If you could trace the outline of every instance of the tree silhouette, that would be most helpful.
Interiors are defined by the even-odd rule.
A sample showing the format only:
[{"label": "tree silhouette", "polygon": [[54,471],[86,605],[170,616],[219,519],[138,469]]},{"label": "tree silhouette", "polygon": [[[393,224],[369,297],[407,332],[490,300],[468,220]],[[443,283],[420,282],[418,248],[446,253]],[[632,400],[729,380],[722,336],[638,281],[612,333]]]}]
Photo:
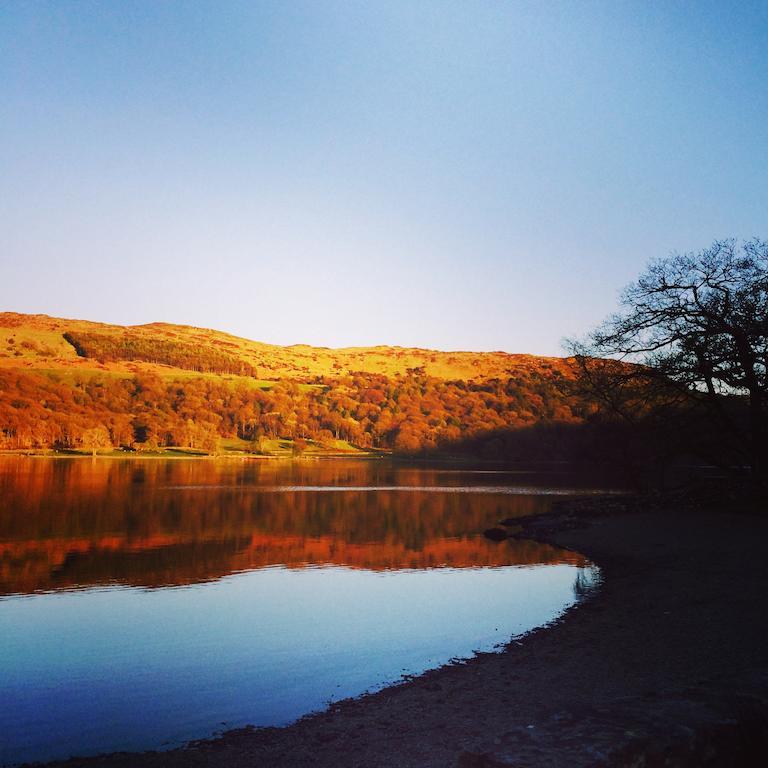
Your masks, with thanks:
[{"label": "tree silhouette", "polygon": [[[591,377],[592,391],[625,415],[640,412],[639,401],[648,406],[684,403],[704,413],[711,423],[721,429],[724,440],[734,435],[744,452],[756,478],[761,479],[768,467],[767,428],[768,392],[768,243],[755,239],[738,245],[734,240],[715,241],[712,246],[697,253],[676,254],[652,262],[638,280],[625,289],[621,299],[621,310],[607,318],[583,343],[570,343],[571,349],[579,355],[586,381]],[[596,359],[607,357],[640,365],[629,367]],[[733,406],[743,403],[747,409]]]}]

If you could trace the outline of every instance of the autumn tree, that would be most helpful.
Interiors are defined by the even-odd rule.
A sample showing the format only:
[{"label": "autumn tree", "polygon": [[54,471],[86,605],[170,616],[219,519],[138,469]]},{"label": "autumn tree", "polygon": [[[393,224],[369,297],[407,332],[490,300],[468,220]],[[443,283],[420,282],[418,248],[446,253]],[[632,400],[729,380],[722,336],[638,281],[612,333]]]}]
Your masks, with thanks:
[{"label": "autumn tree", "polygon": [[113,448],[109,432],[102,424],[85,430],[82,435],[80,442],[83,449],[91,452],[95,456],[98,450],[103,450]]}]

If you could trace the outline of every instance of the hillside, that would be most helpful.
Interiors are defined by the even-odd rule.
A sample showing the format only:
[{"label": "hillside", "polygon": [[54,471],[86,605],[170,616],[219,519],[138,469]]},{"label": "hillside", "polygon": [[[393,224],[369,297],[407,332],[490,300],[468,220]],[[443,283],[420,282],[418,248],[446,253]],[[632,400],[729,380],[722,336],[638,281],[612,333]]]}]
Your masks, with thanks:
[{"label": "hillside", "polygon": [[[279,346],[249,340],[214,330],[162,323],[153,323],[136,326],[119,326],[94,322],[0,312],[0,367],[22,367],[35,369],[104,370],[117,373],[134,373],[137,369],[167,376],[194,369],[189,365],[149,359],[151,348],[166,345],[193,355],[227,358],[248,373],[265,380],[290,379],[309,381],[318,376],[341,376],[354,372],[376,373],[391,377],[420,367],[427,376],[444,379],[473,380],[508,376],[523,370],[565,366],[562,359],[501,352],[446,352],[426,349],[383,346],[333,349],[303,345]],[[95,339],[93,353],[84,358],[64,335],[75,340],[85,337]],[[121,346],[133,345],[133,359],[111,359],[109,354],[99,355],[99,344],[113,353]]]},{"label": "hillside", "polygon": [[36,315],[0,313],[0,449],[44,449],[106,451],[111,449],[153,451],[174,448],[205,452],[297,453],[366,450],[411,452],[445,450],[466,442],[491,455],[499,450],[499,434],[543,424],[572,423],[582,420],[586,406],[567,391],[574,369],[570,360],[503,353],[451,352],[385,346],[339,349],[265,344],[206,329],[160,323],[126,327]]}]

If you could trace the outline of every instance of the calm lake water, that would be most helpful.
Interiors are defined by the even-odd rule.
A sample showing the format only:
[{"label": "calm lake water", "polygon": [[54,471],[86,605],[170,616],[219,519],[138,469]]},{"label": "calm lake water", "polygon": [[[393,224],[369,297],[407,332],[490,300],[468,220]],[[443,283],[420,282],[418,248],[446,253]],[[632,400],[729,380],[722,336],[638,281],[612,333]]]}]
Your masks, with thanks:
[{"label": "calm lake water", "polygon": [[561,614],[597,576],[595,568],[580,555],[533,542],[490,542],[481,533],[500,519],[546,511],[557,496],[593,492],[595,485],[547,473],[409,467],[382,461],[254,461],[57,459],[0,456],[0,765],[127,749],[164,748],[237,726],[284,724],[339,699],[368,691],[480,650],[488,650]]}]

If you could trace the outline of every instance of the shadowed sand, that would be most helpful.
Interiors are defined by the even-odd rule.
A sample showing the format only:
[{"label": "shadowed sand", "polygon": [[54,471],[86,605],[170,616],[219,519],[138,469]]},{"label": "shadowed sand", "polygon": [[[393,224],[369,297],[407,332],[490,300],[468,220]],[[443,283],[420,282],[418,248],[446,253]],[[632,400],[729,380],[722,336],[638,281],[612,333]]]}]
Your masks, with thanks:
[{"label": "shadowed sand", "polygon": [[[662,756],[677,759],[667,765],[754,765],[747,752],[767,747],[768,735],[768,557],[768,522],[756,516],[675,511],[626,511],[603,512],[597,499],[576,518],[571,515],[533,520],[527,533],[582,552],[600,565],[606,579],[597,593],[552,626],[532,632],[500,654],[483,654],[463,664],[436,669],[408,682],[359,699],[344,702],[288,727],[237,731],[170,752],[70,760],[55,765],[122,766],[318,766],[420,766],[540,766],[661,765]],[[725,762],[716,750],[725,750],[732,762]]]}]

